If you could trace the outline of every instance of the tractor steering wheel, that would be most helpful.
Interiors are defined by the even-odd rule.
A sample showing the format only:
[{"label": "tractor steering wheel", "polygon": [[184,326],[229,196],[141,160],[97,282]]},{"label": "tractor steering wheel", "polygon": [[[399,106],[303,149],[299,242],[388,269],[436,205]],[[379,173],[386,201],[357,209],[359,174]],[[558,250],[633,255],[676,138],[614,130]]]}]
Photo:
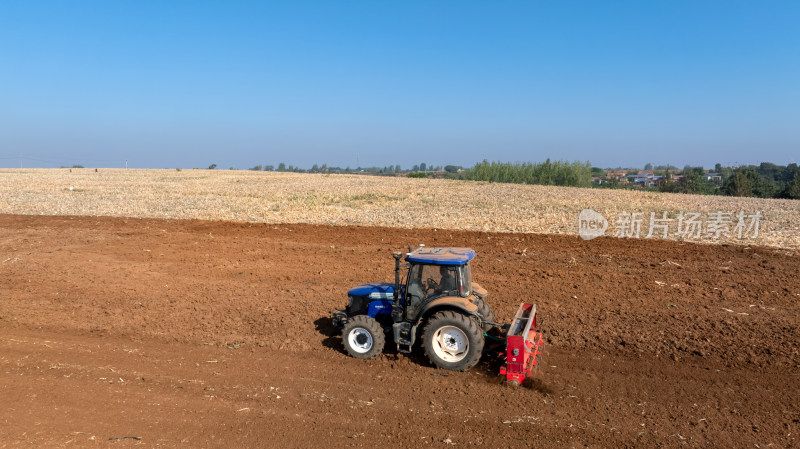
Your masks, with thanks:
[{"label": "tractor steering wheel", "polygon": [[426,290],[437,290],[439,287],[438,283],[432,278],[431,279],[430,277],[426,279]]}]

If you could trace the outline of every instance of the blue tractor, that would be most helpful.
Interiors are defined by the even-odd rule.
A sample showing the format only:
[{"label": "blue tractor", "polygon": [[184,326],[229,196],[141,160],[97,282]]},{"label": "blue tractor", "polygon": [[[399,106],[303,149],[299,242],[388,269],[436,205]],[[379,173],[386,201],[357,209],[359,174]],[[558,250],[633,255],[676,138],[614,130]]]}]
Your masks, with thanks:
[{"label": "blue tractor", "polygon": [[469,263],[477,254],[470,248],[442,247],[430,248],[421,246],[405,254],[405,263],[401,263],[402,253],[394,253],[395,265],[395,282],[365,284],[349,290],[347,308],[333,312],[333,323],[341,328],[344,347],[351,356],[362,359],[373,359],[383,351],[387,334],[391,336],[400,352],[410,352],[420,336],[422,345],[429,359],[436,367],[464,372],[479,362],[484,345],[484,333],[495,325],[493,312],[484,299],[488,292],[472,281]]}]

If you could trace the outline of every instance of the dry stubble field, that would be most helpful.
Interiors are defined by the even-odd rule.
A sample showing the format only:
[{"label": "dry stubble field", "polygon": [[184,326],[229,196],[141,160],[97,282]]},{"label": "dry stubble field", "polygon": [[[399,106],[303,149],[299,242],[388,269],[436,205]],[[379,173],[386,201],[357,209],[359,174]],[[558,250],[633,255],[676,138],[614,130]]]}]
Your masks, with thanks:
[{"label": "dry stubble field", "polygon": [[[3,170],[0,181],[0,447],[420,447],[794,447],[799,430],[800,257],[797,253],[797,202],[465,183],[448,181],[216,171]],[[375,361],[365,362],[346,357],[328,316],[344,303],[346,289],[360,283],[392,279],[391,251],[416,243],[472,246],[479,252],[472,271],[488,290],[499,321],[508,321],[521,300],[537,302],[549,348],[544,373],[520,389],[507,388],[498,381],[496,360],[489,357],[468,373],[447,373],[431,368],[421,356],[398,357],[389,349]],[[759,239],[732,245],[700,245],[689,242],[604,237],[586,242],[575,236],[577,213],[587,206],[611,216],[623,210],[664,211],[760,210],[766,218]]]},{"label": "dry stubble field", "polygon": [[[758,238],[739,240],[733,231],[729,238],[712,239],[703,237],[697,240],[707,243],[727,242],[790,248],[800,248],[800,202],[791,200],[772,200],[657,193],[621,190],[605,190],[369,176],[308,174],[222,170],[183,170],[65,169],[0,169],[0,213],[17,214],[143,217],[173,219],[201,219],[272,223],[293,223],[451,229],[476,231],[573,234],[578,232],[577,217],[582,209],[591,208],[603,214],[610,223],[609,235],[613,235],[617,214],[624,212],[642,212],[645,220],[641,237],[645,236],[650,211],[658,217],[665,211],[673,221],[680,211],[706,214],[718,211],[762,214]],[[668,238],[676,239],[674,223]]]}]

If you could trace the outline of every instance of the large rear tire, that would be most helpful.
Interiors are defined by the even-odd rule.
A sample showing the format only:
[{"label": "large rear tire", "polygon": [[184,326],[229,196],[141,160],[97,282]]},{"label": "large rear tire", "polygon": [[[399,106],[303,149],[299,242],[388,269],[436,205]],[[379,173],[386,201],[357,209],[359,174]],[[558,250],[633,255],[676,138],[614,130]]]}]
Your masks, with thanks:
[{"label": "large rear tire", "polygon": [[342,336],[343,344],[347,352],[353,357],[361,359],[374,359],[382,352],[385,344],[385,337],[382,326],[374,319],[366,315],[358,315],[349,319],[342,332]]},{"label": "large rear tire", "polygon": [[456,371],[466,371],[477,364],[481,356],[484,344],[483,333],[476,320],[464,314],[448,310],[437,313],[430,318],[423,334],[423,343],[427,356],[434,365],[440,368]]},{"label": "large rear tire", "polygon": [[485,332],[487,332],[494,326],[490,324],[486,324],[486,322],[495,322],[495,318],[492,310],[489,304],[482,298],[477,298],[474,303],[478,307],[478,311],[484,319],[483,330]]}]

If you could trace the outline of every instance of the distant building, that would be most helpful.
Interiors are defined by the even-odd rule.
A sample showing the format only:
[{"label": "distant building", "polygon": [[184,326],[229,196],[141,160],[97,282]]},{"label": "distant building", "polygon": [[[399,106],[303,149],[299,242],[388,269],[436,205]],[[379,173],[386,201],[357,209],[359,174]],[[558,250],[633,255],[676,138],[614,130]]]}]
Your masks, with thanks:
[{"label": "distant building", "polygon": [[656,176],[652,170],[640,170],[637,174],[627,175],[628,181],[638,186],[643,187],[657,187],[662,177],[663,176]]},{"label": "distant building", "polygon": [[722,177],[720,173],[706,173],[704,176],[706,180],[714,182],[717,186],[722,184]]},{"label": "distant building", "polygon": [[624,171],[610,171],[605,175],[606,180],[611,180],[620,181],[624,179],[626,179],[627,173]]}]

